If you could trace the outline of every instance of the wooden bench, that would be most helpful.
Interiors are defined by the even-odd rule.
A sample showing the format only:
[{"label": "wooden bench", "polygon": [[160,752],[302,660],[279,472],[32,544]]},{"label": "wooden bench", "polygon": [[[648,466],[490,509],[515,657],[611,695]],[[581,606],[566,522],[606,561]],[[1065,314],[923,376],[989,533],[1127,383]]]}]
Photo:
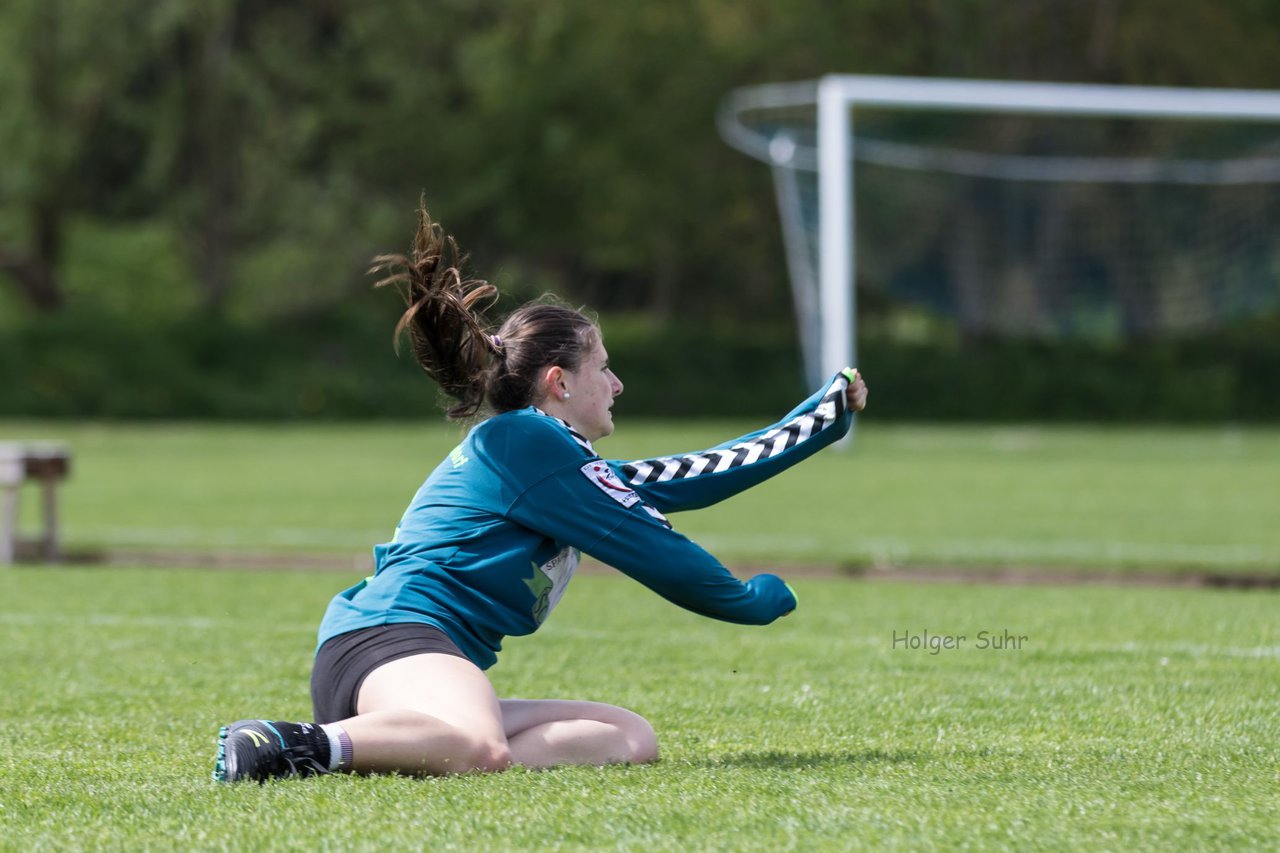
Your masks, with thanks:
[{"label": "wooden bench", "polygon": [[38,552],[47,562],[59,559],[58,522],[56,495],[57,482],[68,477],[70,469],[70,453],[65,447],[50,443],[0,442],[0,565],[12,564],[19,554],[18,514],[21,486],[27,481],[35,481],[41,485],[44,523],[42,535],[36,542]]}]

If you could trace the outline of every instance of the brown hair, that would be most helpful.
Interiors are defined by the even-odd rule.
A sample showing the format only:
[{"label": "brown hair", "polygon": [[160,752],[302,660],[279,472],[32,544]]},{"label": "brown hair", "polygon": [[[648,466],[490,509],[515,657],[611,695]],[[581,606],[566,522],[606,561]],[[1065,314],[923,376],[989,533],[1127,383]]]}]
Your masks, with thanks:
[{"label": "brown hair", "polygon": [[464,278],[462,269],[467,259],[454,241],[420,204],[417,231],[410,252],[375,257],[369,273],[391,273],[374,283],[375,288],[394,284],[402,291],[407,307],[394,329],[397,352],[401,335],[407,330],[417,361],[446,394],[458,401],[447,409],[449,419],[472,417],[486,407],[497,413],[523,408],[535,402],[538,378],[544,368],[554,365],[573,371],[600,338],[596,320],[547,296],[513,311],[495,331],[484,314],[498,299],[498,289],[485,280]]}]

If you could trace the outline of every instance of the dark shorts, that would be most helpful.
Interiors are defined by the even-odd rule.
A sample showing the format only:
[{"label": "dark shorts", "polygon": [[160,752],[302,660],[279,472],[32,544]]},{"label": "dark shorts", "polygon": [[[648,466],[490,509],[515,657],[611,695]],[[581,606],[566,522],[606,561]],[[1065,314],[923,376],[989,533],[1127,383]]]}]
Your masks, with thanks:
[{"label": "dark shorts", "polygon": [[442,653],[468,659],[444,632],[434,626],[418,623],[400,623],[360,629],[333,637],[326,641],[317,652],[311,678],[311,690],[316,723],[329,723],[355,716],[359,691],[366,677],[378,667],[393,660],[425,653]]}]

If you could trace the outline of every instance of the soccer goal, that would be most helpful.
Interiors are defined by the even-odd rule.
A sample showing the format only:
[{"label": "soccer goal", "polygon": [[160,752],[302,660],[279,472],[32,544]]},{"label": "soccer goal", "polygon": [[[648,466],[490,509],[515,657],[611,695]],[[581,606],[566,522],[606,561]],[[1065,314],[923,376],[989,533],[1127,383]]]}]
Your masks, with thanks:
[{"label": "soccer goal", "polygon": [[856,358],[856,293],[907,306],[948,323],[962,335],[1122,340],[1204,330],[1280,306],[1280,92],[828,75],[816,82],[756,86],[733,91],[723,102],[717,122],[728,144],[772,166],[806,371],[812,384]]}]

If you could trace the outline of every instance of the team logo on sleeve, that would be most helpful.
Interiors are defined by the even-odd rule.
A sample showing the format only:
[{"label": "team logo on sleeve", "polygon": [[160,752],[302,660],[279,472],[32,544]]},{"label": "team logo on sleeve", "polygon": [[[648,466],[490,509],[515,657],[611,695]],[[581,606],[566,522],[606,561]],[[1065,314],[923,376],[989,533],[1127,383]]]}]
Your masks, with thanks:
[{"label": "team logo on sleeve", "polygon": [[641,497],[632,489],[623,483],[605,462],[596,460],[581,467],[581,471],[590,481],[607,494],[628,509],[641,501]]}]

